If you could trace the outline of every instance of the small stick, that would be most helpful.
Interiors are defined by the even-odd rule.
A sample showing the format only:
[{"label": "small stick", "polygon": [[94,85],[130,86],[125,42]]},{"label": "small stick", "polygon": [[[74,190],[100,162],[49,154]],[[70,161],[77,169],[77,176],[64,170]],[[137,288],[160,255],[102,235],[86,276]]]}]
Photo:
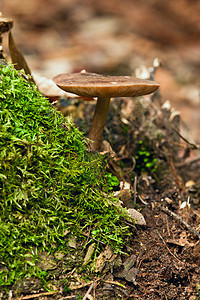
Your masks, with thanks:
[{"label": "small stick", "polygon": [[91,291],[94,285],[94,281],[90,286],[88,290],[82,300],[86,300],[87,298],[87,297]]},{"label": "small stick", "polygon": [[97,282],[102,279],[99,278],[94,281],[92,282],[91,281],[81,285],[75,286],[70,287],[71,290],[74,290],[83,288],[93,283],[94,282]]},{"label": "small stick", "polygon": [[161,207],[162,212],[163,211],[174,218],[175,219],[181,223],[187,228],[190,233],[191,233],[199,239],[200,239],[200,233],[198,232],[193,228],[185,221],[178,215],[167,208],[165,207]]},{"label": "small stick", "polygon": [[195,144],[190,142],[184,137],[172,126],[171,127],[180,138],[189,145],[190,145],[191,149],[199,149],[199,146]]},{"label": "small stick", "polygon": [[100,280],[103,281],[105,283],[112,284],[110,285],[115,285],[122,288],[126,290],[126,287],[122,284],[116,281],[117,282],[113,281],[105,280]]},{"label": "small stick", "polygon": [[148,205],[148,203],[142,199],[142,198],[139,194],[138,196],[139,200],[145,205]]},{"label": "small stick", "polygon": [[96,292],[97,282],[95,280],[93,290],[93,296],[94,300],[96,299]]},{"label": "small stick", "polygon": [[73,296],[69,296],[62,298],[66,300],[67,299],[72,300],[73,299],[77,299],[77,296],[75,295],[71,295]]},{"label": "small stick", "polygon": [[50,292],[47,292],[41,293],[30,295],[24,296],[20,296],[20,298],[17,298],[21,300],[36,298],[40,298],[39,297],[52,295],[58,293],[58,291],[54,291]]},{"label": "small stick", "polygon": [[137,176],[135,176],[134,185],[134,206],[136,203],[136,197],[137,183]]},{"label": "small stick", "polygon": [[185,264],[183,262],[178,259],[178,257],[177,257],[173,254],[169,248],[161,235],[157,229],[156,231],[157,233],[163,242],[170,254],[177,260],[182,264]]}]

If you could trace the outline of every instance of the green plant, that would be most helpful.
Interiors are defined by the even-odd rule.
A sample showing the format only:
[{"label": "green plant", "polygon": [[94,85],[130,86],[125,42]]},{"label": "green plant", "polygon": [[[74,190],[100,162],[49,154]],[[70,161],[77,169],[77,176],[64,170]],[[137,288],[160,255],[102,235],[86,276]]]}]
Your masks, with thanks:
[{"label": "green plant", "polygon": [[10,285],[21,279],[34,276],[42,280],[45,286],[49,275],[38,264],[40,254],[43,250],[50,254],[60,251],[66,254],[70,251],[68,244],[71,235],[76,237],[78,241],[82,241],[90,230],[95,230],[92,234],[95,238],[105,244],[110,244],[117,252],[123,247],[124,241],[129,234],[128,227],[123,225],[123,218],[126,212],[112,203],[116,201],[111,195],[107,194],[111,185],[107,182],[106,165],[102,156],[88,152],[87,143],[82,134],[74,125],[71,120],[65,118],[52,107],[49,103],[39,92],[34,84],[27,81],[25,75],[16,71],[11,65],[5,66],[1,65],[0,70],[0,207],[1,211],[0,222],[0,286]]},{"label": "green plant", "polygon": [[140,140],[136,148],[136,157],[135,155],[136,163],[135,170],[138,175],[139,173],[139,175],[144,172],[151,174],[155,173],[157,171],[158,165],[158,160],[155,156],[153,149],[150,146],[146,140],[146,142],[141,140]]},{"label": "green plant", "polygon": [[120,182],[119,182],[118,178],[114,175],[110,173],[106,173],[105,176],[106,177],[109,190],[112,190],[116,187],[118,187]]}]

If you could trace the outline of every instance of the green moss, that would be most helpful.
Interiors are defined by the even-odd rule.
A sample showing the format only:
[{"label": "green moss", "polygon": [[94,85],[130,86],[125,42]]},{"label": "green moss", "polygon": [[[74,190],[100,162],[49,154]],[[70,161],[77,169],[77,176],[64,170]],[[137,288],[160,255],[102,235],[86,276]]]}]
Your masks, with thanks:
[{"label": "green moss", "polygon": [[66,119],[52,107],[49,103],[38,91],[35,85],[29,82],[11,66],[0,66],[0,207],[1,211],[0,220],[0,255],[1,259],[0,272],[0,285],[10,285],[20,278],[33,275],[40,278],[42,274],[37,265],[38,253],[42,251],[54,252],[59,250],[67,252],[68,248],[67,232],[74,236],[80,241],[90,229],[92,237],[106,244],[110,244],[118,251],[123,245],[124,239],[128,234],[127,227],[123,226],[122,220],[124,212],[110,203],[116,200],[106,193],[110,188],[105,175],[105,164],[102,157],[93,154],[87,151],[86,142],[82,134],[73,124],[70,120]]},{"label": "green moss", "polygon": [[136,173],[140,175],[141,173],[145,172],[152,175],[157,171],[158,165],[158,161],[155,154],[153,149],[150,144],[148,140],[147,139],[144,141],[140,140],[137,145],[136,150],[136,157],[135,155],[136,160],[136,164],[135,169]]}]

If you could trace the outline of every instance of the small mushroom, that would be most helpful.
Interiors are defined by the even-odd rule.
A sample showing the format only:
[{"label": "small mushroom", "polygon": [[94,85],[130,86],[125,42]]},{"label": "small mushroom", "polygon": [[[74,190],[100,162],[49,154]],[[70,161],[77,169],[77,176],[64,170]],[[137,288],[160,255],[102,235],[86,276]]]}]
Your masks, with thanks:
[{"label": "small mushroom", "polygon": [[98,97],[97,102],[92,123],[90,128],[88,138],[93,141],[91,144],[91,149],[94,151],[100,149],[103,131],[106,121],[109,108],[110,100],[113,97],[132,97],[145,95],[153,92],[158,89],[159,85],[158,83],[152,81],[139,79],[128,76],[115,76],[103,75],[92,73],[88,73],[84,71],[84,72],[69,74],[61,74],[54,77],[53,80],[57,85],[59,87],[65,91],[69,92],[85,97]]}]

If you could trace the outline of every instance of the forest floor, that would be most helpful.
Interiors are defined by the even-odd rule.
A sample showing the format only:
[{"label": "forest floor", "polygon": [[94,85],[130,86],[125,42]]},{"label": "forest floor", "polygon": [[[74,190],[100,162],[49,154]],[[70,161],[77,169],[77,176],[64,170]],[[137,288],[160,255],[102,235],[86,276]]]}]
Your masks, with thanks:
[{"label": "forest floor", "polygon": [[[135,1],[101,1],[101,5],[90,1],[58,1],[56,6],[49,1],[26,1],[16,0],[11,2],[2,0],[2,11],[4,16],[13,18],[15,22],[13,31],[16,42],[25,55],[33,73],[50,78],[62,72],[74,72],[83,69],[94,72],[121,75],[132,75],[141,65],[152,67],[154,57],[158,57],[161,62],[154,79],[160,83],[161,102],[149,105],[154,107],[154,125],[159,123],[158,118],[161,111],[161,118],[165,119],[164,111],[169,107],[170,115],[180,115],[178,143],[182,145],[169,162],[170,175],[162,179],[162,184],[156,184],[152,177],[138,175],[138,188],[134,187],[130,179],[130,195],[124,197],[124,206],[137,208],[145,218],[146,226],[136,225],[129,243],[124,249],[129,256],[122,254],[117,258],[120,262],[118,268],[109,259],[100,273],[91,275],[85,282],[71,276],[74,282],[79,282],[79,286],[75,286],[69,291],[63,291],[63,285],[55,292],[47,292],[35,282],[27,282],[18,299],[64,299],[187,299],[194,300],[200,299],[200,190],[200,155],[199,151],[200,137],[199,64],[200,60],[199,7],[198,2],[179,1],[179,7],[173,2],[164,1],[161,6],[158,1],[141,1],[140,7],[135,8]],[[130,145],[121,143],[122,132],[116,128],[117,124],[116,118],[110,116],[105,137],[112,146],[119,160],[127,159],[125,166],[131,161],[132,154]],[[80,114],[74,118],[76,124],[85,130],[85,120],[89,122],[88,108],[80,102],[72,107],[81,107],[81,112],[84,122],[80,121]],[[124,115],[129,122],[135,107],[129,107],[128,102],[117,104],[118,115]],[[167,135],[171,135],[168,125],[164,127],[159,126]],[[65,106],[58,108],[67,114]],[[8,300],[15,299],[12,296],[13,290]],[[59,274],[59,268],[53,272]],[[5,51],[7,46],[5,36]],[[167,124],[170,118],[167,114]],[[136,125],[134,120],[132,126]]]}]

